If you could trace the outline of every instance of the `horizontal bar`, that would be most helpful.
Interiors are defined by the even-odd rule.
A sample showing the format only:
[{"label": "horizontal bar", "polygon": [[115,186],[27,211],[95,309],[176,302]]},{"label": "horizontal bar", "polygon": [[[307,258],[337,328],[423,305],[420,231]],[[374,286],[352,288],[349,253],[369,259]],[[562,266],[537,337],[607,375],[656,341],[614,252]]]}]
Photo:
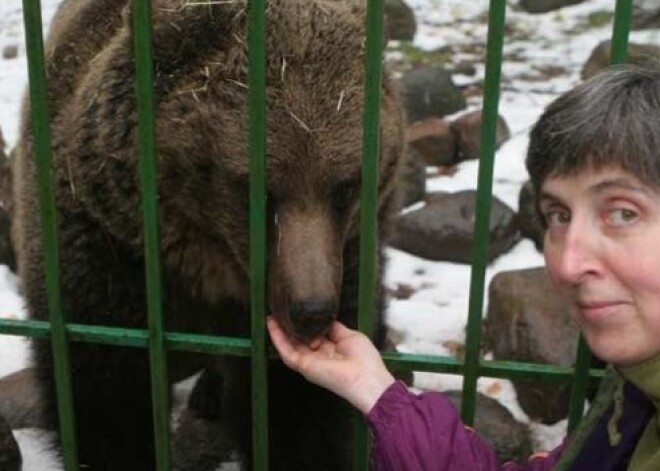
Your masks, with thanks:
[{"label": "horizontal bar", "polygon": [[[166,345],[169,350],[216,354],[223,354],[249,357],[251,353],[251,341],[245,338],[214,336],[198,334],[169,332],[165,334]],[[76,324],[67,324],[66,329],[71,341],[142,348],[147,348],[149,335],[147,330],[103,326]],[[22,336],[36,338],[45,338],[49,336],[49,323],[44,321],[0,319],[0,334]]]},{"label": "horizontal bar", "polygon": [[[166,345],[169,350],[215,354],[222,354],[247,357],[251,355],[252,341],[247,338],[228,337],[174,332],[165,333]],[[541,380],[549,382],[563,381],[572,378],[574,374],[574,367],[525,362],[505,361],[481,361],[478,370],[478,376],[498,378]],[[76,324],[67,324],[66,330],[72,341],[143,348],[148,346],[148,331],[139,329],[130,329],[114,327]],[[383,359],[390,368],[450,374],[462,374],[465,368],[464,363],[454,357],[390,352],[382,352]],[[49,337],[49,323],[44,321],[0,319],[0,334],[23,336],[37,338]],[[589,377],[598,378],[603,377],[603,369],[589,369]],[[277,358],[271,349],[268,358]]]}]

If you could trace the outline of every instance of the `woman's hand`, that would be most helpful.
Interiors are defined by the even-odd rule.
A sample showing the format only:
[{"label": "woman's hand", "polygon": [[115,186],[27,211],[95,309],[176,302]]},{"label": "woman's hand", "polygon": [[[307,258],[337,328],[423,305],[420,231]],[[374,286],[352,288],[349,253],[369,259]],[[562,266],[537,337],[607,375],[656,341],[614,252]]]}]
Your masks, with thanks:
[{"label": "woman's hand", "polygon": [[344,398],[364,414],[368,413],[381,395],[395,380],[386,368],[378,351],[366,335],[348,328],[335,320],[325,338],[315,340],[312,345],[301,343],[286,334],[273,316],[268,316],[267,325],[272,342],[286,365],[301,374],[309,381],[323,387]]}]

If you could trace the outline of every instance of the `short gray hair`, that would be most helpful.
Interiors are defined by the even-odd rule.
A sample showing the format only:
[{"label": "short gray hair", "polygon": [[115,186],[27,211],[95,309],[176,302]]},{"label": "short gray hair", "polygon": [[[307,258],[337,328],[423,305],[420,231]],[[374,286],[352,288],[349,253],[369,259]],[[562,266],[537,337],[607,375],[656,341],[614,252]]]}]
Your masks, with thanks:
[{"label": "short gray hair", "polygon": [[609,67],[558,98],[548,106],[531,131],[526,164],[536,194],[548,176],[568,176],[589,167],[598,168],[609,165],[617,165],[649,185],[660,188],[660,63],[643,65],[619,65]]}]

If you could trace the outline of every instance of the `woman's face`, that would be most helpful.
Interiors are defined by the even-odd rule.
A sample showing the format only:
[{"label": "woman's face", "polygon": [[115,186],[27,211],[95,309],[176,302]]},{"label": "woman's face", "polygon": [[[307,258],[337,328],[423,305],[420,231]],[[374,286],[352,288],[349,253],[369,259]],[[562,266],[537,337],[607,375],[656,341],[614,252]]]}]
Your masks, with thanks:
[{"label": "woman's face", "polygon": [[643,184],[637,178],[617,167],[607,167],[598,170],[588,169],[573,176],[547,178],[541,188],[539,207],[547,225],[544,246],[546,264],[552,281],[561,294],[574,308],[572,313],[593,352],[603,360],[620,365],[631,365],[650,358],[660,353],[660,189]]}]

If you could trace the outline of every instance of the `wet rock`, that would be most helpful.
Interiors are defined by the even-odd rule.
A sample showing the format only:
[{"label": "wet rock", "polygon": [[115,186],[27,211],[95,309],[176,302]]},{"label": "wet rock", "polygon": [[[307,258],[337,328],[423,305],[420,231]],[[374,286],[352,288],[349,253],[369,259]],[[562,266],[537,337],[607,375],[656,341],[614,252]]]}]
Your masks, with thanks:
[{"label": "wet rock", "polygon": [[13,209],[12,198],[12,181],[10,165],[10,161],[5,152],[6,145],[0,129],[0,263],[8,265],[11,270],[16,271],[16,262],[10,235],[11,217]]},{"label": "wet rock", "polygon": [[660,28],[660,2],[657,0],[635,0],[635,1],[632,7],[632,16],[631,27],[635,30]]},{"label": "wet rock", "polygon": [[430,166],[450,166],[456,164],[456,136],[452,130],[450,123],[443,119],[439,118],[429,118],[423,120],[417,121],[409,125],[407,129],[407,138],[408,146],[415,149],[419,154],[425,163]]},{"label": "wet rock", "polygon": [[[396,229],[390,244],[394,247],[429,260],[463,263],[471,263],[473,250],[476,192],[471,190],[449,194],[437,194],[432,196],[424,207],[399,216],[396,223]],[[490,261],[509,250],[520,238],[517,226],[515,213],[505,204],[493,196],[490,215],[488,260]]]},{"label": "wet rock", "polygon": [[21,469],[22,457],[17,443],[8,424],[2,416],[0,416],[0,470],[5,471],[20,471]]},{"label": "wet rock", "polygon": [[406,150],[406,155],[404,160],[400,178],[401,192],[401,201],[402,207],[406,207],[423,200],[426,190],[426,165],[419,153],[415,148],[408,146]]},{"label": "wet rock", "polygon": [[529,13],[544,13],[562,8],[566,6],[578,4],[583,2],[586,0],[520,0],[519,4],[520,8]]},{"label": "wet rock", "polygon": [[535,199],[531,182],[527,181],[521,188],[519,193],[518,222],[522,236],[530,239],[534,242],[536,249],[542,252],[544,235],[544,229],[536,210]]},{"label": "wet rock", "polygon": [[[532,445],[529,428],[525,424],[518,422],[506,408],[496,400],[477,392],[476,401],[475,418],[473,427],[479,435],[485,439],[494,449],[501,465],[508,461],[522,461],[528,458],[532,451]],[[454,404],[459,412],[461,407],[462,391],[447,391],[443,392]]]},{"label": "wet rock", "polygon": [[5,46],[2,51],[2,55],[3,59],[7,60],[14,59],[18,56],[18,46],[14,44],[10,44]]},{"label": "wet rock", "polygon": [[[599,71],[605,68],[610,64],[611,50],[611,40],[605,40],[595,47],[590,56],[581,69],[581,75],[582,79],[587,79],[594,75]],[[631,42],[628,46],[628,58],[627,62],[637,64],[654,63],[660,60],[660,47],[652,44],[640,44]]]},{"label": "wet rock", "polygon": [[409,123],[432,117],[441,117],[452,114],[465,109],[466,101],[460,89],[454,84],[451,74],[443,68],[438,66],[428,66],[424,65],[413,69],[405,73],[402,80],[403,84],[403,93],[407,119]]},{"label": "wet rock", "polygon": [[10,425],[12,429],[31,428],[41,428],[45,426],[44,415],[44,409],[36,380],[34,368],[26,368],[21,370],[0,378],[0,416],[4,417]]},{"label": "wet rock", "polygon": [[[484,335],[486,350],[492,350],[495,359],[558,365],[574,365],[577,348],[578,330],[569,318],[570,308],[553,290],[544,267],[499,272],[490,282],[488,305]],[[540,421],[546,424],[552,424],[566,417],[570,395],[570,383],[550,384],[537,381],[513,380],[520,406],[532,420]]]},{"label": "wet rock", "polygon": [[[451,129],[454,133],[456,137],[457,147],[457,157],[458,161],[470,159],[476,159],[480,158],[481,146],[482,110],[476,110],[463,114],[451,123]],[[510,137],[510,131],[505,119],[498,115],[496,130],[496,149]]]},{"label": "wet rock", "polygon": [[384,7],[385,26],[387,38],[391,40],[406,40],[413,41],[417,27],[415,16],[411,8],[402,0],[385,0]]}]

